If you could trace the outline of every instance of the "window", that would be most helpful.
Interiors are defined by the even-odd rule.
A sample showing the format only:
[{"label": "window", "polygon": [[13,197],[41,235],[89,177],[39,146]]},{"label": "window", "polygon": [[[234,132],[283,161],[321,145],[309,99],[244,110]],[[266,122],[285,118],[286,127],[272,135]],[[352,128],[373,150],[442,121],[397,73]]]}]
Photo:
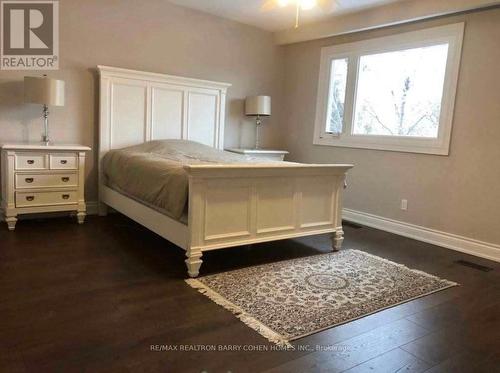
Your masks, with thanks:
[{"label": "window", "polygon": [[344,59],[331,60],[330,87],[326,131],[333,133],[341,133],[343,128],[344,112],[347,79],[348,59],[344,57]]},{"label": "window", "polygon": [[449,150],[455,94],[459,67],[464,24],[462,23],[354,43],[322,48],[314,144],[447,155]]}]

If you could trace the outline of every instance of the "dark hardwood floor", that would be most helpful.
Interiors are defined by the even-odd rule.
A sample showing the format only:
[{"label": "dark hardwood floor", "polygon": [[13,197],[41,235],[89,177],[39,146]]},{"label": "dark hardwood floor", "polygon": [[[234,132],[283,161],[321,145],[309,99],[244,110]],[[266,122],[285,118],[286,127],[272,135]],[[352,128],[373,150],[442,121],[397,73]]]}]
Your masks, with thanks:
[{"label": "dark hardwood floor", "polygon": [[[122,216],[115,214],[104,218],[92,217],[81,227],[69,218],[20,221],[15,232],[8,232],[3,222],[0,227],[0,372],[127,372],[335,372],[339,371],[358,372],[500,372],[500,264],[371,229],[346,226],[345,248],[356,248],[458,282],[460,286],[409,302],[296,341],[294,351],[276,351],[273,345],[222,308],[184,283],[186,274],[183,251]],[[252,265],[327,252],[331,246],[327,235],[284,241],[205,253],[201,275]],[[491,267],[492,271],[486,272],[454,263],[460,258]],[[202,351],[203,346],[228,349],[234,345],[234,351]]]}]

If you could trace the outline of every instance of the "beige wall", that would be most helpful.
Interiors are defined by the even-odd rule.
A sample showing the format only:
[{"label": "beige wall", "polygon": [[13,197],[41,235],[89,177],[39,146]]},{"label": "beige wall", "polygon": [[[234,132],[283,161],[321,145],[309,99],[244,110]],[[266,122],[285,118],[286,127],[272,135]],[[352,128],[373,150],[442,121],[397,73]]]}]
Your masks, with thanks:
[{"label": "beige wall", "polygon": [[[500,244],[500,9],[490,10],[373,31],[290,45],[285,48],[285,70],[286,114],[283,118],[288,125],[288,147],[294,160],[327,163],[331,162],[356,164],[348,179],[350,184],[345,197],[345,207],[493,243]],[[312,145],[321,47],[461,21],[465,21],[466,25],[451,144],[450,156],[439,156],[320,146]],[[401,198],[408,198],[408,211],[401,211],[399,207]]]},{"label": "beige wall", "polygon": [[[60,71],[48,72],[48,75],[66,80],[66,107],[51,109],[50,124],[53,140],[60,142],[81,143],[97,149],[97,86],[95,66],[101,64],[233,83],[228,92],[227,117],[225,135],[225,146],[251,145],[253,140],[254,128],[251,121],[243,116],[243,100],[245,96],[255,94],[267,94],[273,96],[273,116],[266,120],[262,135],[263,145],[276,146],[281,143],[278,129],[282,83],[283,51],[274,45],[272,34],[238,23],[173,5],[164,0],[60,0]],[[23,104],[23,75],[41,75],[43,71],[22,71],[18,72],[0,71],[0,142],[39,140],[41,131],[41,107]],[[87,200],[97,200],[95,160],[92,153],[87,171]]]}]

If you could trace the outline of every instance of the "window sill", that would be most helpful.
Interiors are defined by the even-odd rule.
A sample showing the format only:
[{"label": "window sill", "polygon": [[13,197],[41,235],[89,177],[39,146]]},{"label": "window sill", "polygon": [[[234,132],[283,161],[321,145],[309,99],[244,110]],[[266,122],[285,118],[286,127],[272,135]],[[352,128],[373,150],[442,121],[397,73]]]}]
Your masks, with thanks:
[{"label": "window sill", "polygon": [[325,137],[315,138],[313,142],[314,145],[364,149],[388,151],[399,152],[449,156],[449,142],[444,142],[446,145],[441,144],[436,141],[430,142],[431,141],[408,139],[397,139],[402,143],[390,142],[386,143],[380,142],[380,139],[376,139],[376,143],[372,138],[355,139],[357,138],[345,138],[334,136]]}]

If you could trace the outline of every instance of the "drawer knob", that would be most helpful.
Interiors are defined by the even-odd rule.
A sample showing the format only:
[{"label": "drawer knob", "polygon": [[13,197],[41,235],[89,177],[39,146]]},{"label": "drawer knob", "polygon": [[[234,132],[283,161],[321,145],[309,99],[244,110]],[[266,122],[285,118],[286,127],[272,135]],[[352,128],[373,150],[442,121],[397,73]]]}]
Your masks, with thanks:
[{"label": "drawer knob", "polygon": [[25,182],[28,183],[33,183],[34,179],[32,178],[25,178]]},{"label": "drawer knob", "polygon": [[68,194],[64,194],[63,193],[62,198],[66,200],[69,199],[70,195]]},{"label": "drawer knob", "polygon": [[64,182],[68,182],[69,181],[69,177],[63,177],[60,179]]},{"label": "drawer knob", "polygon": [[67,164],[67,160],[60,160],[60,163],[63,164]]},{"label": "drawer knob", "polygon": [[27,163],[30,164],[34,164],[34,160],[27,160]]},{"label": "drawer knob", "polygon": [[33,196],[26,196],[26,200],[28,201],[32,201],[36,198]]}]

